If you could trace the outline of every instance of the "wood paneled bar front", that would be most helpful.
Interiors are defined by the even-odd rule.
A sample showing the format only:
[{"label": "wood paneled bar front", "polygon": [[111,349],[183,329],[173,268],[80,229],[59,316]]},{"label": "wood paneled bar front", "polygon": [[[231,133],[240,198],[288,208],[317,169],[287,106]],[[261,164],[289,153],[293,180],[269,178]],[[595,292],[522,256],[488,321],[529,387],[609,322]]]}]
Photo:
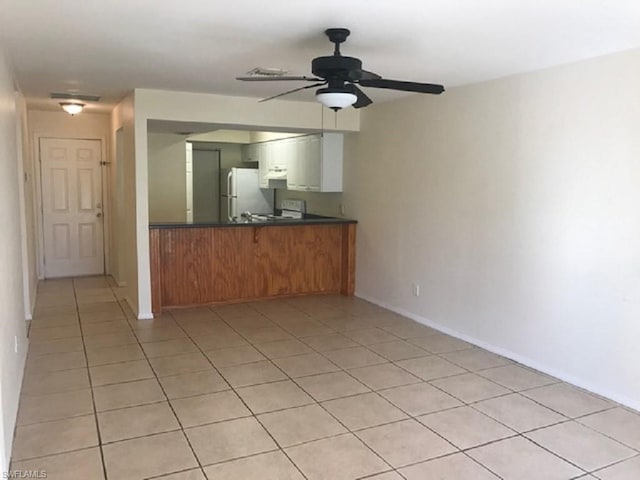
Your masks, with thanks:
[{"label": "wood paneled bar front", "polygon": [[314,294],[334,294],[353,295],[355,288],[355,243],[356,221],[333,219],[329,222],[305,222],[203,225],[151,225],[150,232],[152,306],[154,314],[160,314],[163,308],[239,302],[280,297]]}]

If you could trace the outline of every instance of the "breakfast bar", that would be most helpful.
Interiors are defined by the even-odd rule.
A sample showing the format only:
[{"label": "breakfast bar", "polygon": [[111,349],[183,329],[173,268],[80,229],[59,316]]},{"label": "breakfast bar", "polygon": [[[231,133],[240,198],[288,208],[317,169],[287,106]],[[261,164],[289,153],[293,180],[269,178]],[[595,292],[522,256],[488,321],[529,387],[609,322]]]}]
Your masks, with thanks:
[{"label": "breakfast bar", "polygon": [[240,222],[150,224],[150,246],[152,305],[154,314],[160,314],[164,308],[230,303],[272,298],[314,294],[332,294],[353,295],[355,288],[355,248],[356,220],[307,215],[299,219],[271,219]]}]

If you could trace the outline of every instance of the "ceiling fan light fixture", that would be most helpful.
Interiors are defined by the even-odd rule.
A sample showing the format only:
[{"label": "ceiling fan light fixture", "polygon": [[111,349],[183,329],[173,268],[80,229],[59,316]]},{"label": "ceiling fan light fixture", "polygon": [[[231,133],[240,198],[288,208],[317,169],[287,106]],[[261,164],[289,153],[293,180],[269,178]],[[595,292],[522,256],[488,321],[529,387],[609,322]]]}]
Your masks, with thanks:
[{"label": "ceiling fan light fixture", "polygon": [[85,106],[85,104],[77,102],[60,102],[60,105],[64,111],[68,113],[73,116],[81,112]]},{"label": "ceiling fan light fixture", "polygon": [[344,90],[332,88],[323,88],[316,91],[316,99],[322,104],[335,111],[353,105],[357,100],[357,96],[353,93]]}]

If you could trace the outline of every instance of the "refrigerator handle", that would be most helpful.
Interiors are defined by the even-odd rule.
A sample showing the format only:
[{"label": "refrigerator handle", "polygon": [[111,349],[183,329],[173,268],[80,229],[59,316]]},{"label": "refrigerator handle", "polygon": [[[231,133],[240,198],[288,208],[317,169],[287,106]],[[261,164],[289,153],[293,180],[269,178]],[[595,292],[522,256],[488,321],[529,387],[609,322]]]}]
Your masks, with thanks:
[{"label": "refrigerator handle", "polygon": [[229,196],[227,196],[227,207],[228,219],[229,221],[233,221],[233,210],[232,212],[233,204],[233,197]]},{"label": "refrigerator handle", "polygon": [[230,170],[227,175],[227,196],[231,197],[231,196],[235,195],[235,192],[232,192],[232,187],[231,189],[232,182],[232,178],[233,170]]}]

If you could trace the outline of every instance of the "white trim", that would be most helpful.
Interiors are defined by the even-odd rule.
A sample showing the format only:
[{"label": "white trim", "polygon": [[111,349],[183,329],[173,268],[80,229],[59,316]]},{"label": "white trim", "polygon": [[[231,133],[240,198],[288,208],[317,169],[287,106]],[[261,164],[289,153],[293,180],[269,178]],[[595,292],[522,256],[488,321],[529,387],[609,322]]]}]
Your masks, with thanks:
[{"label": "white trim", "polygon": [[137,317],[138,320],[147,320],[154,319],[154,317],[153,313],[139,313]]},{"label": "white trim", "polygon": [[36,236],[35,240],[36,252],[36,262],[37,276],[39,280],[45,279],[44,272],[44,236],[43,225],[42,204],[43,206],[42,197],[41,168],[40,149],[40,138],[45,135],[35,132],[32,135],[32,158],[35,176],[34,183],[34,193],[36,198],[34,203],[35,213],[35,220]]},{"label": "white trim", "polygon": [[599,386],[583,380],[579,378],[543,364],[507,349],[493,345],[457,331],[399,307],[387,303],[378,299],[356,291],[355,296],[362,299],[409,318],[419,323],[479,347],[496,354],[500,355],[543,373],[549,375],[603,397],[640,412],[640,402],[631,399],[613,392],[608,391]]},{"label": "white trim", "polygon": [[38,285],[40,280],[36,278],[36,284],[34,288],[34,294],[31,298],[31,302],[30,311],[26,320],[32,320],[33,314],[34,311],[35,313],[35,309],[37,298],[37,293]]},{"label": "white trim", "polygon": [[103,227],[103,239],[104,271],[104,275],[110,275],[111,249],[111,215],[110,204],[111,200],[110,177],[110,167],[112,164],[109,154],[107,141],[106,137],[100,137],[101,147],[101,175]]},{"label": "white trim", "polygon": [[27,153],[23,149],[26,131],[25,133],[23,129],[23,121],[26,114],[26,107],[19,92],[15,92],[16,118],[16,137],[17,161],[19,197],[19,205],[21,240],[23,281],[24,318],[31,321],[33,313],[32,307],[35,303],[32,294],[30,282],[31,280],[29,264],[27,213],[25,195],[25,184],[27,181],[27,175],[25,171],[25,157]]},{"label": "white trim", "polygon": [[[138,316],[152,315],[150,251],[149,240],[148,175],[148,142],[147,117],[135,115],[134,120],[134,150],[135,154],[134,177],[136,222],[134,226],[136,246],[137,278],[138,285],[137,290],[137,308]],[[137,99],[134,98],[134,109],[137,109]]]}]

